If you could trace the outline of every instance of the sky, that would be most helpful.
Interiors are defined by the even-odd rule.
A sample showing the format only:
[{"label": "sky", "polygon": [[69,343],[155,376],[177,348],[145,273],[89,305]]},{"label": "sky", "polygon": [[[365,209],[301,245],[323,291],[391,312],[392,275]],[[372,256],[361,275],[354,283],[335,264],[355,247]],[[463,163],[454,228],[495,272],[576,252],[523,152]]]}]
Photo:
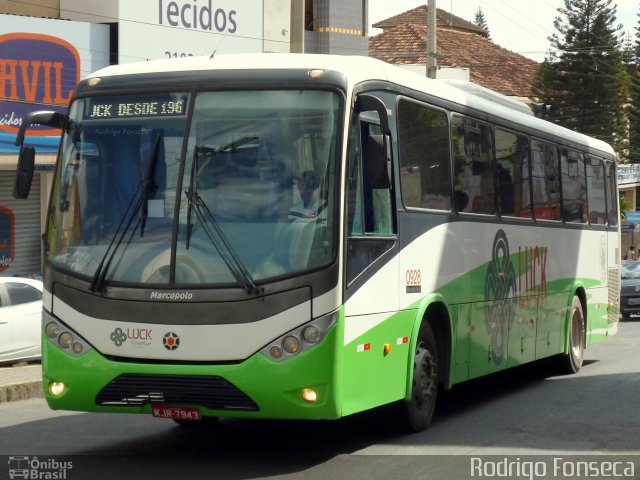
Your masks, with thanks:
[{"label": "sky", "polygon": [[[557,10],[566,3],[562,0],[436,0],[437,8],[448,11],[461,18],[473,22],[477,9],[481,6],[493,42],[505,48],[533,59],[539,62],[543,61],[549,48],[548,37],[556,32],[553,23],[558,14]],[[369,19],[372,24],[421,5],[426,5],[429,0],[369,0]],[[632,42],[635,38],[635,28],[639,22],[640,4],[637,0],[613,0],[617,7],[617,23],[623,24],[623,32],[631,34]],[[369,35],[373,36],[383,30],[370,28]]]}]

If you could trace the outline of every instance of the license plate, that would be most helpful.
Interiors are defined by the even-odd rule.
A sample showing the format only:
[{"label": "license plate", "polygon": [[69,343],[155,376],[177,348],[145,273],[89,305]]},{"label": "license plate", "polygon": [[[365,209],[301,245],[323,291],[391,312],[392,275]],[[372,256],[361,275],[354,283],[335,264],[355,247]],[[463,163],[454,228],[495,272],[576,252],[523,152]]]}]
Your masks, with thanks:
[{"label": "license plate", "polygon": [[198,421],[202,419],[202,417],[198,409],[187,407],[179,407],[163,405],[152,405],[152,416],[160,418],[166,418],[175,420],[194,421]]},{"label": "license plate", "polygon": [[628,300],[628,304],[631,305],[639,305],[640,303],[640,298],[631,298]]}]

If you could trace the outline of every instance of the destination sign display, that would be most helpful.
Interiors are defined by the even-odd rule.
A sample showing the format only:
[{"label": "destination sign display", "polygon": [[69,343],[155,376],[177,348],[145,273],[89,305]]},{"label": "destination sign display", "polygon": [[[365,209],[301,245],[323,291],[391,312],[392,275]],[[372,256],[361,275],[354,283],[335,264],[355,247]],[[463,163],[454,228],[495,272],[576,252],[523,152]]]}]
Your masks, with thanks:
[{"label": "destination sign display", "polygon": [[90,99],[85,109],[84,116],[84,120],[115,119],[153,117],[182,116],[186,114],[187,104],[187,94],[182,95],[177,95],[153,97],[129,97],[117,99],[94,98]]}]

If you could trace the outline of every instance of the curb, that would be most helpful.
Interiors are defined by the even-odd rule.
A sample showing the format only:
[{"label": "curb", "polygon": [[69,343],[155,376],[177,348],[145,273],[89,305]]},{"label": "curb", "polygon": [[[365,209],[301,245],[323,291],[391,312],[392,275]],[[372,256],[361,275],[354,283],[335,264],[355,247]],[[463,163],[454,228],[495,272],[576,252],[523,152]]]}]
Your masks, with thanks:
[{"label": "curb", "polygon": [[32,398],[43,398],[42,381],[36,381],[32,382],[29,382],[0,386],[0,404],[7,402],[10,402],[24,400]]},{"label": "curb", "polygon": [[32,398],[43,398],[43,386],[41,365],[35,364],[22,363],[0,368],[0,404],[7,402],[11,402],[25,400]]}]

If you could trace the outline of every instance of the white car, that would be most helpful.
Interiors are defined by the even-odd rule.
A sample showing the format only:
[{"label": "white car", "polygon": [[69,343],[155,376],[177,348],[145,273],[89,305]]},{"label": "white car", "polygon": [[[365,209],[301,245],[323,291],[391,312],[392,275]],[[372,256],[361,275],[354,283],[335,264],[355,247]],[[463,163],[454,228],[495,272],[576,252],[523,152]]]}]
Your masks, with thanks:
[{"label": "white car", "polygon": [[39,360],[41,356],[41,335],[42,295],[43,285],[41,281],[27,278],[9,277],[0,277],[0,364],[13,363],[21,361]]}]

